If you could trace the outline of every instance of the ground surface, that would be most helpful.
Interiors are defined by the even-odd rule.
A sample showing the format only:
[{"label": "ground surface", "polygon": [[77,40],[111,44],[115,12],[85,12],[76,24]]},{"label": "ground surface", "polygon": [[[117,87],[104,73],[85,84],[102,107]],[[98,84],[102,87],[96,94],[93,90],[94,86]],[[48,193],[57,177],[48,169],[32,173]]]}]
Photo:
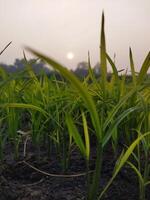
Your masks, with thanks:
[{"label": "ground surface", "polygon": [[[85,180],[85,176],[73,177],[54,177],[43,173],[37,170],[43,171],[47,173],[52,173],[58,175],[63,174],[60,167],[60,164],[53,158],[50,159],[46,157],[46,154],[44,148],[41,152],[41,155],[38,161],[35,153],[32,148],[28,147],[28,151],[25,163],[23,157],[16,161],[14,161],[9,147],[5,153],[5,160],[0,166],[0,200],[85,200],[86,188]],[[103,199],[106,200],[138,200],[138,187],[137,180],[133,172],[126,167],[125,167],[117,177],[111,186],[106,194]],[[113,170],[114,164],[114,160],[113,155],[111,150],[107,150],[104,159],[103,165],[102,178],[100,183],[100,187],[104,187],[104,186],[110,178]],[[71,175],[76,174],[85,173],[85,166],[84,161],[78,153],[74,152],[71,159],[71,164],[67,173]],[[94,157],[95,153],[93,149],[93,164],[94,162]],[[92,163],[90,168],[93,168]]]}]

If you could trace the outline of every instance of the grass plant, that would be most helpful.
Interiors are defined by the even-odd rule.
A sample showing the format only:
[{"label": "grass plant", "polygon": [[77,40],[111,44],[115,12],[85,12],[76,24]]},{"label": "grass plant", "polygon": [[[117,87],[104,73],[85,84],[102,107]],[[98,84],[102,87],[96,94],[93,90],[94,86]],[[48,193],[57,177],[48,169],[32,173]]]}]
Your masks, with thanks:
[{"label": "grass plant", "polygon": [[[44,145],[48,149],[49,157],[55,151],[63,172],[66,172],[69,166],[71,153],[74,146],[78,148],[85,161],[87,177],[87,200],[91,200],[102,199],[104,194],[120,171],[125,164],[131,167],[138,177],[139,183],[139,200],[145,200],[146,194],[146,186],[149,185],[149,177],[150,167],[148,163],[150,146],[149,142],[150,138],[150,81],[145,78],[150,65],[150,51],[147,55],[142,65],[139,73],[135,73],[135,67],[132,50],[129,47],[129,56],[131,72],[131,81],[127,83],[127,74],[120,75],[116,65],[106,51],[104,12],[102,15],[100,43],[101,78],[96,78],[93,72],[90,61],[90,53],[88,57],[89,73],[82,82],[70,71],[58,62],[31,48],[26,48],[37,57],[37,61],[40,59],[50,65],[55,70],[65,79],[59,80],[54,76],[48,77],[43,71],[38,77],[32,69],[32,63],[29,62],[24,54],[25,69],[21,72],[12,75],[7,73],[0,68],[0,125],[1,129],[0,134],[0,159],[3,159],[3,153],[6,143],[13,143],[16,157],[19,157],[19,147],[21,144],[21,138],[17,131],[21,129],[27,124],[21,124],[23,116],[27,114],[29,119],[24,122],[28,124],[27,129],[30,131],[31,141],[40,152],[40,146]],[[100,182],[102,178],[102,169],[105,150],[112,146],[116,163],[112,177],[104,188],[99,188]],[[93,136],[96,141],[96,156],[94,173],[89,175],[91,152],[91,139]],[[109,81],[107,75],[107,62],[112,68],[112,74]],[[122,153],[119,156],[119,141],[123,139]],[[140,162],[144,154],[145,159],[144,166]]]},{"label": "grass plant", "polygon": [[[90,94],[87,86],[82,84],[76,77],[63,66],[58,63],[50,58],[43,55],[34,50],[28,48],[33,54],[47,62],[51,66],[55,69],[59,71],[71,84],[78,92],[82,98],[89,113],[95,130],[95,134],[97,139],[97,151],[95,167],[95,172],[92,178],[92,182],[88,191],[89,191],[87,199],[91,200],[96,199],[100,180],[101,176],[101,170],[103,159],[103,154],[104,148],[111,138],[116,146],[118,138],[117,128],[123,120],[133,112],[139,109],[137,106],[133,107],[129,107],[124,108],[125,103],[134,97],[137,93],[143,90],[144,86],[141,84],[144,78],[149,67],[149,53],[142,66],[141,70],[137,79],[137,85],[136,82],[135,77],[133,60],[131,50],[130,51],[131,71],[132,69],[134,87],[129,89],[127,93],[127,91],[123,92],[124,89],[121,86],[119,89],[119,81],[125,88],[125,79],[119,80],[117,69],[115,65],[111,59],[106,53],[105,37],[104,28],[104,14],[102,15],[101,38],[100,53],[102,73],[102,79],[100,82],[101,96],[101,100],[100,98],[101,104],[100,113],[97,112],[96,105],[93,98]],[[113,106],[113,108],[109,111],[107,107],[106,100],[108,96],[109,92],[109,87],[107,87],[108,84],[106,76],[107,76],[107,67],[106,62],[107,58],[111,65],[114,72],[115,80],[116,83],[112,82],[113,86],[110,86],[111,90],[122,90],[118,93],[120,94],[120,98],[117,104]],[[87,161],[88,161],[86,153],[90,149],[85,146],[86,142],[81,137],[71,117],[72,116],[67,117],[67,123],[69,132],[73,137],[77,145]],[[119,112],[123,107],[124,111]]]}]

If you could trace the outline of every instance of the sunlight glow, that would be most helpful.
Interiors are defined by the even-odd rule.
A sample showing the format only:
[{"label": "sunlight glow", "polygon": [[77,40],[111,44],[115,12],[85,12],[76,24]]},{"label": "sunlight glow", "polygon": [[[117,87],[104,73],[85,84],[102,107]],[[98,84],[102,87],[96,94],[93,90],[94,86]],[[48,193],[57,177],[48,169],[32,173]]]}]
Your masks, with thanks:
[{"label": "sunlight glow", "polygon": [[74,54],[72,52],[68,52],[66,56],[68,58],[66,59],[72,60],[74,58]]}]

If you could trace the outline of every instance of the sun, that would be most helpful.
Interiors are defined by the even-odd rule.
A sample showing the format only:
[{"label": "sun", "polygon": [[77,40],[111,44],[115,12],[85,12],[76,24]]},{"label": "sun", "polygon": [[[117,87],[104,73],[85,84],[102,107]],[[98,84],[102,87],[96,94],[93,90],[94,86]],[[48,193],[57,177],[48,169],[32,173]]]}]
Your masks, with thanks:
[{"label": "sun", "polygon": [[72,60],[74,58],[74,54],[72,52],[68,52],[66,55],[67,59]]}]

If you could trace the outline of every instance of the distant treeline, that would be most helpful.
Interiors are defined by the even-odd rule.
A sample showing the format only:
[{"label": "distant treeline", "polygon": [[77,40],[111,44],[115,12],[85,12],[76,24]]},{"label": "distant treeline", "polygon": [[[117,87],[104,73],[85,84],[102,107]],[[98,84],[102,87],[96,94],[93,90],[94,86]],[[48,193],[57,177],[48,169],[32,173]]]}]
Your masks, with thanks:
[{"label": "distant treeline", "polygon": [[[10,73],[14,73],[23,71],[28,66],[30,66],[37,75],[41,74],[41,72],[43,72],[50,76],[55,74],[55,75],[57,79],[61,79],[62,77],[55,71],[51,68],[47,67],[45,63],[39,60],[35,59],[31,59],[28,61],[27,61],[24,59],[16,59],[13,65],[9,65],[2,63],[0,63],[0,68],[3,68],[6,72]],[[76,68],[73,71],[71,68],[71,70],[78,78],[82,79],[86,77],[88,75],[89,71],[89,67],[87,62],[83,61],[78,63]],[[101,69],[100,64],[98,61],[95,66],[93,68],[93,72],[96,78],[99,78],[101,75]],[[112,74],[111,72],[108,72],[107,76],[108,80],[111,78]],[[131,76],[130,75],[126,75],[126,80],[129,81],[131,80]],[[147,74],[148,78],[150,78],[150,74]]]},{"label": "distant treeline", "polygon": [[[47,74],[49,75],[54,73],[54,70],[51,68],[47,67],[45,63],[36,59],[31,59],[28,61],[27,61],[24,59],[16,59],[14,63],[15,64],[9,65],[2,63],[0,63],[0,67],[2,68],[9,73],[13,73],[22,71],[23,70],[28,66],[31,66],[33,70],[37,75],[41,73],[41,71],[43,71]],[[83,62],[78,63],[76,69],[74,70],[72,70],[78,77],[83,78],[81,77],[86,77],[88,73],[88,63],[83,61]],[[94,75],[95,73],[98,77],[100,74],[100,65],[98,62],[94,67]]]}]

